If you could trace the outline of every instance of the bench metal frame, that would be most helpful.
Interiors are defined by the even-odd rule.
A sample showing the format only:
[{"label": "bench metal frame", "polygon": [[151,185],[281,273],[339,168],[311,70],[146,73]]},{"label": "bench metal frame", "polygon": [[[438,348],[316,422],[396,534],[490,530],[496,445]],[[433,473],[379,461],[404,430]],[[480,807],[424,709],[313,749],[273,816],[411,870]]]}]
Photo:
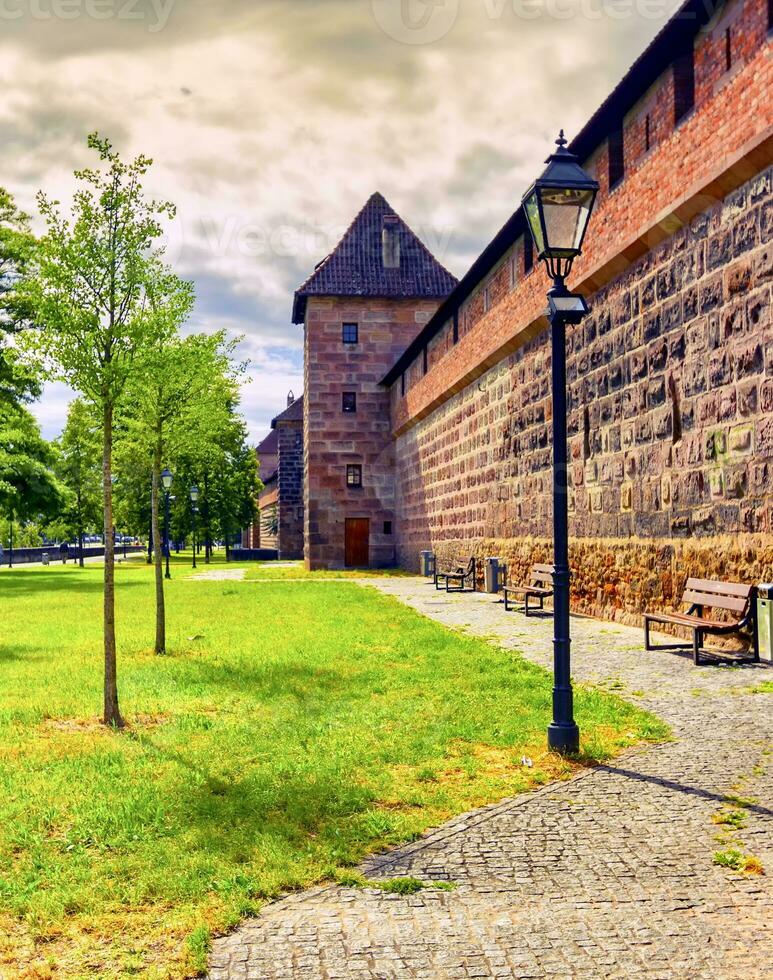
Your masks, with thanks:
[{"label": "bench metal frame", "polygon": [[[531,568],[530,582],[528,586],[503,586],[504,603],[505,611],[510,611],[511,607],[518,607],[510,598],[510,593],[523,596],[523,611],[526,616],[535,611],[544,612],[544,600],[553,596],[553,589],[545,587],[539,583],[553,583],[554,566],[545,564],[536,564]],[[530,607],[529,602],[530,598],[539,600],[539,607]]]},{"label": "bench metal frame", "polygon": [[[682,604],[690,604],[686,613],[644,613],[645,650],[692,651],[694,665],[701,665],[701,651],[705,650],[703,641],[706,634],[721,636],[743,633],[749,627],[751,634],[752,655],[746,659],[750,662],[759,662],[759,647],[756,610],[756,588],[738,583],[721,582],[688,578],[682,598]],[[660,623],[692,630],[692,643],[653,644],[650,637],[651,623]],[[739,619],[726,624],[711,621],[701,624],[705,606],[742,614]],[[686,618],[692,616],[692,622]]]},{"label": "bench metal frame", "polygon": [[[465,582],[469,579],[471,582],[471,591],[476,591],[476,583],[477,561],[474,555],[469,558],[466,566],[460,564],[450,571],[435,571],[434,582],[437,591],[442,588],[441,580],[443,580],[446,592],[461,592],[465,591]],[[451,582],[455,583],[452,588]]]}]

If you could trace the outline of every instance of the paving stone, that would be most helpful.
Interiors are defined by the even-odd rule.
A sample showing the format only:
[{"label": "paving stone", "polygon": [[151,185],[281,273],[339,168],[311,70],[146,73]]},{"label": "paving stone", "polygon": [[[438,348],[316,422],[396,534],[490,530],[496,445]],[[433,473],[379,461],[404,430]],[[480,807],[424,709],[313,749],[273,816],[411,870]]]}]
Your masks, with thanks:
[{"label": "paving stone", "polygon": [[[647,978],[654,980],[751,980],[769,976],[773,953],[770,877],[749,877],[712,864],[718,828],[711,819],[740,779],[743,796],[757,801],[747,809],[747,825],[733,836],[773,874],[773,757],[768,733],[773,729],[773,699],[744,689],[773,675],[767,667],[695,667],[690,659],[666,652],[644,652],[639,629],[573,617],[573,675],[577,681],[608,684],[670,723],[675,740],[635,750],[578,776],[455,818],[417,841],[364,861],[361,870],[371,878],[409,875],[425,880],[452,880],[459,886],[452,892],[423,891],[411,896],[329,885],[287,896],[213,945],[210,978],[392,978]],[[486,638],[548,668],[552,665],[552,620],[506,613],[493,597],[480,594],[452,596],[440,606],[433,586],[413,577],[362,580],[446,625]]]}]

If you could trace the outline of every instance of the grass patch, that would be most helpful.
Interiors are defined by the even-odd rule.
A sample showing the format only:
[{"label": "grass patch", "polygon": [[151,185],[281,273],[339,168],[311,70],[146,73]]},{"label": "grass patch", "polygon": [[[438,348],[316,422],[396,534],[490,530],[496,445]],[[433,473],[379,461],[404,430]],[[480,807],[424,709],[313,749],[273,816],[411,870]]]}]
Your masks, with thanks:
[{"label": "grass patch", "polygon": [[345,887],[358,888],[370,887],[384,891],[404,895],[411,895],[425,889],[431,889],[445,891],[453,891],[458,887],[456,883],[448,881],[424,881],[411,876],[388,879],[370,879],[358,872],[349,869],[336,872],[334,879],[337,883]]},{"label": "grass patch", "polygon": [[119,691],[129,729],[120,735],[97,724],[101,700],[101,570],[98,566],[15,569],[0,574],[0,975],[166,978],[188,976],[204,968],[210,937],[228,929],[280,892],[327,879],[374,850],[414,838],[456,813],[571,775],[583,764],[607,757],[643,738],[662,739],[667,733],[662,723],[609,693],[579,686],[574,704],[583,735],[583,758],[572,762],[546,753],[543,742],[551,708],[551,677],[517,655],[446,629],[385,596],[345,581],[318,586],[319,572],[295,583],[250,580],[264,568],[247,567],[248,582],[190,581],[190,566],[179,560],[168,585],[168,656],[153,656],[153,572],[142,562],[128,562],[117,569]]},{"label": "grass patch", "polygon": [[735,829],[742,829],[746,824],[746,816],[742,811],[729,809],[723,809],[716,813],[712,817],[712,822],[718,825],[725,826],[729,826]]},{"label": "grass patch", "polygon": [[723,851],[718,851],[713,854],[713,864],[728,868],[735,871],[753,875],[762,875],[765,873],[761,861],[755,856],[747,854],[736,848],[729,848]]}]

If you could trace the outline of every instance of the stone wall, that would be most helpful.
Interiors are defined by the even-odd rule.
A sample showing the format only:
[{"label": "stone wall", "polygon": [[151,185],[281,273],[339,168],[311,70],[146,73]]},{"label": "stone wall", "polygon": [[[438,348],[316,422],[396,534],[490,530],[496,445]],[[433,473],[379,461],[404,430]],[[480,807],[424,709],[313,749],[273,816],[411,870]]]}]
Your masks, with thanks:
[{"label": "stone wall", "polygon": [[[304,359],[305,385],[304,440],[305,462],[305,559],[309,568],[343,568],[346,518],[367,518],[370,522],[370,564],[376,567],[392,565],[395,560],[394,536],[390,527],[394,519],[394,442],[391,435],[389,392],[378,383],[427,321],[438,305],[437,301],[365,298],[309,298],[307,303]],[[349,464],[362,466],[362,487],[347,487],[346,471]],[[359,343],[342,343],[342,323],[358,323]],[[343,412],[342,393],[356,393],[356,412]]]},{"label": "stone wall", "polygon": [[[645,607],[671,604],[687,574],[758,581],[773,576],[773,332],[770,313],[773,276],[773,200],[769,168],[691,220],[591,297],[592,314],[567,336],[573,605],[575,609],[633,621]],[[399,555],[402,563],[415,569],[419,551],[498,553],[511,560],[515,577],[523,577],[531,561],[550,559],[552,470],[549,336],[543,331],[397,437]]]},{"label": "stone wall", "polygon": [[279,452],[279,460],[277,473],[278,493],[277,499],[279,530],[276,545],[280,559],[295,560],[303,558],[303,527],[304,523],[303,474],[304,459],[303,442],[303,423],[301,419],[287,421],[277,421],[276,425],[278,434]]}]

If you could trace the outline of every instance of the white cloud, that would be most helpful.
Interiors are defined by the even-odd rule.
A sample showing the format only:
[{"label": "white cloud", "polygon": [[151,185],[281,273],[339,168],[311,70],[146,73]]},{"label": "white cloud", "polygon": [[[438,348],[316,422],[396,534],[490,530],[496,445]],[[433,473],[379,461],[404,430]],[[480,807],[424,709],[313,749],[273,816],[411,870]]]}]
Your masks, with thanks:
[{"label": "white cloud", "polygon": [[[225,328],[246,335],[245,347],[256,356],[255,383],[245,390],[244,409],[256,434],[283,404],[288,387],[299,393],[301,329],[290,324],[292,294],[374,190],[380,190],[458,276],[511,213],[561,127],[576,132],[673,10],[676,0],[647,0],[646,17],[631,0],[449,0],[438,5],[412,0],[405,9],[395,0],[377,3],[410,11],[409,32],[433,8],[454,16],[435,42],[416,44],[381,25],[369,0],[177,0],[162,31],[149,31],[145,22],[84,17],[58,22],[27,17],[0,24],[0,132],[0,179],[30,211],[38,187],[66,201],[72,190],[72,170],[89,159],[84,135],[95,128],[112,137],[124,153],[146,152],[156,160],[147,189],[178,204],[179,220],[170,237],[170,254],[181,273],[195,281],[199,300],[192,327],[199,329]],[[49,434],[63,419],[63,391],[49,388],[37,410]]]}]

